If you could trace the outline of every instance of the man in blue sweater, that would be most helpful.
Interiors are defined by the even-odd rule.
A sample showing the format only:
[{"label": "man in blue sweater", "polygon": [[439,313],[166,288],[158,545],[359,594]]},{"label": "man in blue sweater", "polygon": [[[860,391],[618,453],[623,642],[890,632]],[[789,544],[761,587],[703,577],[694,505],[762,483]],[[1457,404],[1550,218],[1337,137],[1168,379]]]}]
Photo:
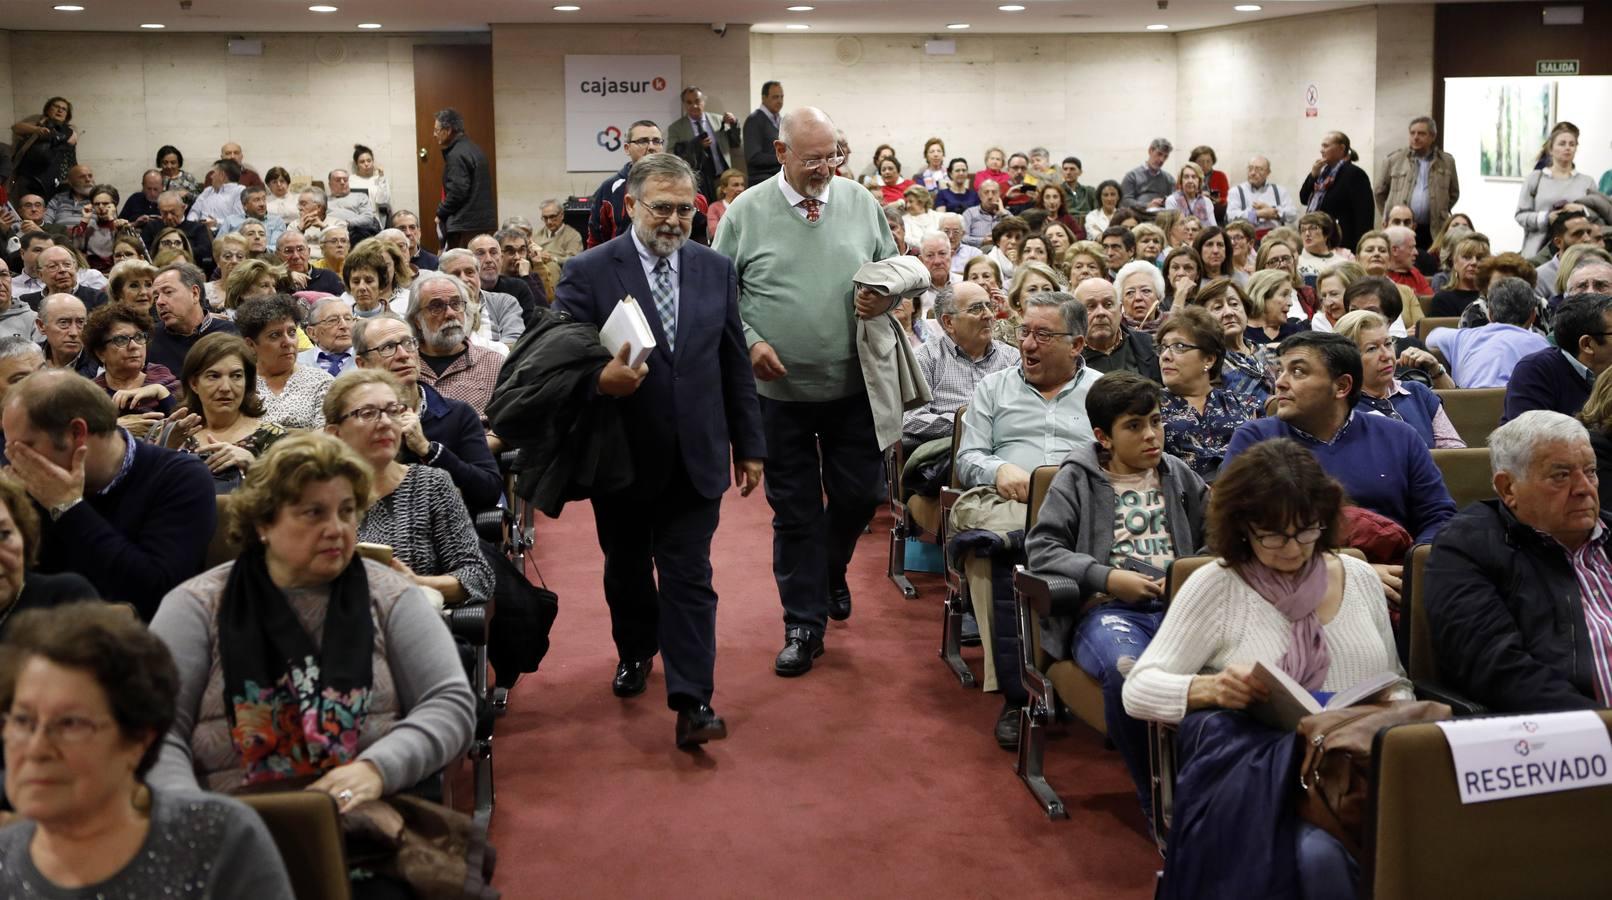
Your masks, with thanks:
[{"label": "man in blue sweater", "polygon": [[1587,401],[1600,373],[1612,365],[1612,295],[1582,293],[1570,295],[1553,316],[1553,336],[1556,345],[1525,356],[1518,360],[1508,383],[1500,425],[1508,422],[1533,409],[1545,409],[1576,417]]},{"label": "man in blue sweater", "polygon": [[0,414],[12,476],[18,479],[39,507],[44,526],[37,569],[48,574],[69,571],[84,575],[107,601],[130,603],[148,623],[168,590],[201,571],[217,519],[214,479],[202,459],[138,441],[117,424],[117,411],[107,393],[92,382],[69,370],[45,370],[28,376],[8,391]]},{"label": "man in blue sweater", "polygon": [[[1236,429],[1226,450],[1223,467],[1250,445],[1272,438],[1290,438],[1312,451],[1328,474],[1340,482],[1354,504],[1390,518],[1405,528],[1418,544],[1431,542],[1444,523],[1458,511],[1424,442],[1414,428],[1402,421],[1355,409],[1360,394],[1363,365],[1355,343],[1337,334],[1311,331],[1291,335],[1279,345],[1279,374],[1276,384],[1277,416],[1248,422]],[[1398,600],[1399,566],[1377,566],[1391,599]]]}]

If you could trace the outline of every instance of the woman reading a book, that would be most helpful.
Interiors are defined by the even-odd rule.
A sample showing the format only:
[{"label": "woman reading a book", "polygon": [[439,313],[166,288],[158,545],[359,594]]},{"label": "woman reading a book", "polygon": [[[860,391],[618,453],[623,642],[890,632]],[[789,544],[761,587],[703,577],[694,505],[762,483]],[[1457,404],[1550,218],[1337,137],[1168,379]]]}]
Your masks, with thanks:
[{"label": "woman reading a book", "polygon": [[1207,545],[1218,561],[1197,570],[1180,589],[1154,638],[1127,677],[1123,697],[1129,716],[1180,725],[1176,807],[1163,888],[1164,896],[1354,897],[1355,862],[1332,836],[1298,819],[1294,791],[1299,759],[1294,725],[1277,714],[1295,704],[1285,694],[1294,686],[1312,694],[1310,708],[1324,703],[1335,693],[1367,688],[1365,699],[1409,700],[1413,696],[1397,657],[1381,581],[1367,563],[1338,554],[1344,492],[1307,450],[1289,439],[1265,441],[1235,458],[1218,477],[1207,516]]}]

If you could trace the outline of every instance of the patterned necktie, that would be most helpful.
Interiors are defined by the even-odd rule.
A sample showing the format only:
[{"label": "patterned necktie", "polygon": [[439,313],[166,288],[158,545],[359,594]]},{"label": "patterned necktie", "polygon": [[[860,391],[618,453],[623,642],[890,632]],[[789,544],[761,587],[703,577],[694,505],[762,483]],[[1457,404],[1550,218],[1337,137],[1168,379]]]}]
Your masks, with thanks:
[{"label": "patterned necktie", "polygon": [[822,202],[820,200],[809,198],[805,198],[799,204],[805,209],[807,222],[815,223],[820,219]]},{"label": "patterned necktie", "polygon": [[346,354],[342,353],[333,353],[321,350],[318,354],[318,360],[322,367],[334,377],[340,375]]},{"label": "patterned necktie", "polygon": [[677,326],[673,287],[671,281],[671,267],[667,258],[661,257],[657,262],[653,271],[652,291],[666,341],[666,348],[669,353],[674,352]]}]

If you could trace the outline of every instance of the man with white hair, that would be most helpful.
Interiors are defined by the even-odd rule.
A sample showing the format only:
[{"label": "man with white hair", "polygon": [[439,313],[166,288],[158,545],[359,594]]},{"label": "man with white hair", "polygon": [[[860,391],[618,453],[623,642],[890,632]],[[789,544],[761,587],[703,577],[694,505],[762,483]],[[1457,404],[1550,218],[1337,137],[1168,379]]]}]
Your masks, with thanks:
[{"label": "man with white hair", "polygon": [[467,329],[470,299],[468,291],[463,282],[446,273],[419,279],[411,289],[406,319],[419,339],[420,380],[445,396],[466,403],[483,416],[496,384],[503,356],[495,351],[477,345],[470,341]]},{"label": "man with white hair", "polygon": [[[462,248],[447,251],[439,257],[440,272],[458,279],[465,288],[471,304],[480,306],[482,336],[491,341],[498,341],[512,346],[526,330],[522,310],[515,296],[496,291],[484,290],[479,272],[480,263],[471,250]],[[485,236],[479,236],[470,241],[472,247]]]},{"label": "man with white hair", "polygon": [[903,422],[903,439],[911,449],[926,441],[951,437],[956,411],[970,400],[979,381],[991,373],[1019,365],[1020,352],[1016,347],[993,339],[992,328],[995,321],[995,307],[985,289],[976,283],[961,282],[939,296],[934,312],[941,334],[929,338],[915,352],[919,367],[931,391],[932,399],[922,406],[906,412]]},{"label": "man with white hair", "polygon": [[1386,276],[1397,284],[1410,288],[1418,297],[1431,295],[1433,290],[1429,281],[1416,267],[1418,252],[1415,230],[1401,225],[1391,225],[1383,231],[1389,243],[1389,263]]},{"label": "man with white hair", "polygon": [[550,291],[558,282],[562,268],[568,260],[583,251],[582,235],[564,222],[564,208],[557,199],[547,199],[540,205],[541,228],[534,232],[531,239],[536,251],[536,262],[548,272]]},{"label": "man with white hair", "polygon": [[[935,309],[937,295],[952,285],[961,281],[961,276],[951,270],[951,249],[948,237],[940,232],[930,232],[923,237],[918,248],[918,256],[928,270],[930,277],[930,286],[918,299],[914,312],[915,317],[921,317],[925,310]],[[915,323],[915,332],[927,341],[927,336],[921,324]]]},{"label": "man with white hair", "polygon": [[350,173],[342,168],[328,172],[327,218],[337,219],[347,224],[350,230],[359,232],[360,239],[381,229],[381,219],[368,192],[352,192],[350,186]]},{"label": "man with white hair", "polygon": [[82,331],[87,321],[87,312],[81,300],[70,294],[51,294],[42,302],[37,326],[43,339],[39,346],[44,357],[43,366],[50,368],[69,368],[88,378],[93,378],[100,367],[98,362],[83,346]]},{"label": "man with white hair", "polygon": [[950,243],[952,255],[951,270],[961,276],[968,261],[976,256],[982,255],[983,251],[979,247],[968,244],[963,240],[966,232],[961,214],[950,212],[942,214],[938,230],[947,237]]},{"label": "man with white hair", "polygon": [[91,288],[79,282],[77,260],[75,253],[63,246],[57,245],[46,248],[39,254],[36,265],[44,283],[42,290],[21,295],[19,299],[33,309],[39,309],[44,298],[51,294],[70,294],[81,300],[87,310],[93,310],[107,301],[106,293]]},{"label": "man with white hair", "polygon": [[277,254],[299,289],[339,295],[345,291],[339,273],[323,268],[314,268],[311,264],[309,243],[303,233],[293,226],[283,232],[276,243]]},{"label": "man with white hair", "polygon": [[1226,217],[1228,222],[1240,218],[1250,223],[1256,229],[1256,238],[1262,238],[1265,233],[1277,227],[1297,225],[1298,210],[1294,202],[1294,192],[1290,189],[1285,190],[1270,180],[1271,164],[1263,155],[1255,155],[1249,161],[1247,168],[1248,179],[1235,187],[1228,193]]},{"label": "man with white hair", "polygon": [[1476,502],[1452,518],[1436,538],[1424,572],[1424,601],[1442,684],[1499,714],[1606,708],[1612,700],[1612,566],[1606,547],[1612,516],[1600,506],[1597,458],[1584,424],[1565,414],[1534,409],[1492,432],[1488,440],[1496,499]]},{"label": "man with white hair", "polygon": [[[760,401],[767,453],[766,495],[774,511],[773,569],[785,615],[785,645],[775,661],[775,673],[785,677],[805,674],[821,653],[828,618],[849,618],[852,600],[845,576],[858,539],[880,501],[883,469],[872,401],[858,350],[856,321],[883,318],[899,301],[853,285],[852,278],[864,263],[895,256],[896,246],[876,200],[863,188],[833,173],[843,162],[832,121],[819,109],[804,106],[784,116],[774,149],[782,168],[781,176],[736,198],[726,211],[713,248],[732,259],[738,274],[739,303]],[[883,377],[896,379],[893,356]]]},{"label": "man with white hair", "polygon": [[335,296],[330,296],[316,302],[303,328],[315,345],[299,354],[298,364],[304,366],[316,366],[335,377],[354,365],[355,358],[352,346],[352,334],[355,317],[347,301]]},{"label": "man with white hair", "polygon": [[[1162,384],[1159,361],[1152,336],[1124,326],[1119,291],[1115,283],[1102,278],[1093,277],[1084,280],[1073,290],[1073,296],[1083,304],[1087,313],[1086,340],[1082,355],[1086,365],[1099,372],[1130,371]],[[1133,263],[1121,269],[1119,274],[1127,276],[1142,267],[1158,276],[1158,268],[1147,262]]]}]

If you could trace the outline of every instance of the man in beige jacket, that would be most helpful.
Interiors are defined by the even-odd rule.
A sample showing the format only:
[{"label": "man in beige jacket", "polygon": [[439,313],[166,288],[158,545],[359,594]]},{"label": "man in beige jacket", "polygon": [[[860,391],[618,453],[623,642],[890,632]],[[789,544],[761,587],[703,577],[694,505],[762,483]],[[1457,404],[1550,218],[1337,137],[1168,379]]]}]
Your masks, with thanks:
[{"label": "man in beige jacket", "polygon": [[1452,155],[1435,147],[1438,132],[1436,123],[1430,116],[1421,116],[1412,120],[1409,127],[1409,145],[1390,154],[1379,169],[1373,183],[1379,217],[1398,203],[1409,206],[1415,217],[1416,242],[1419,250],[1426,250],[1448,220],[1460,194],[1455,162]]}]

